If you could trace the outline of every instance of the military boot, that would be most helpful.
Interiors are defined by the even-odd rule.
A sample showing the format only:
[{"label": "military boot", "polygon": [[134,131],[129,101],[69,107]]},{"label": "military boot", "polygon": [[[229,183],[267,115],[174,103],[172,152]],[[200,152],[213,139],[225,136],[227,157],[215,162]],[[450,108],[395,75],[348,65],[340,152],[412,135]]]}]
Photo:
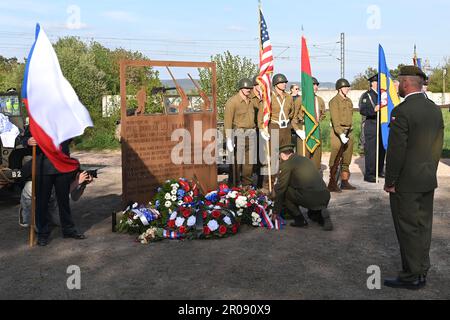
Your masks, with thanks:
[{"label": "military boot", "polygon": [[322,227],[324,231],[332,231],[333,229],[333,225],[330,218],[329,217],[324,219],[323,227]]},{"label": "military boot", "polygon": [[294,217],[294,222],[290,224],[293,227],[304,228],[308,226],[308,224],[306,220],[304,218],[302,214],[299,215]]},{"label": "military boot", "polygon": [[356,187],[352,186],[349,182],[350,174],[349,172],[342,172],[341,177],[341,189],[344,190],[356,190]]},{"label": "military boot", "polygon": [[328,187],[327,187],[330,192],[334,192],[341,193],[342,191],[339,187],[337,183],[334,181],[329,180],[331,181],[329,182]]},{"label": "military boot", "polygon": [[332,231],[333,229],[333,225],[331,221],[330,216],[328,209],[325,208],[320,211],[320,216],[321,220],[319,223],[322,227],[324,231]]}]

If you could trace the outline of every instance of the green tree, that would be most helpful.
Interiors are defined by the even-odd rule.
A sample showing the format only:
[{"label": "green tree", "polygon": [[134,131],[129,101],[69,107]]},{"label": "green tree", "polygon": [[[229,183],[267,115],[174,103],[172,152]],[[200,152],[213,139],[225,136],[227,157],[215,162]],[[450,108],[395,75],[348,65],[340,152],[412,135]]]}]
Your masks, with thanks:
[{"label": "green tree", "polygon": [[[234,56],[228,51],[227,51],[222,54],[218,54],[211,57],[211,61],[216,63],[217,75],[217,97],[218,119],[219,121],[223,121],[224,109],[227,100],[237,92],[237,84],[239,80],[246,77],[252,79],[258,72],[258,66],[252,62],[251,59],[243,58],[238,55]],[[211,86],[212,82],[212,74],[210,69],[199,69],[200,85],[203,91],[209,95],[211,95],[212,90]]]},{"label": "green tree", "polygon": [[[432,92],[441,92],[442,94],[444,87],[444,79],[445,81],[445,92],[450,92],[450,58],[446,58],[444,64],[433,69],[430,75],[429,80],[429,85],[428,90]],[[444,77],[444,74],[444,70],[446,70],[446,73]]]},{"label": "green tree", "polygon": [[364,73],[361,73],[357,75],[351,84],[352,85],[352,89],[357,90],[365,90],[369,89],[369,84],[367,79],[369,78],[378,72],[376,68],[370,67],[368,67],[365,71]]},{"label": "green tree", "polygon": [[[352,89],[357,90],[366,90],[369,88],[369,84],[367,79],[377,73],[378,73],[378,69],[372,67],[368,67],[363,73],[358,74],[355,78],[352,83]],[[394,79],[398,79],[398,77],[400,70],[404,65],[405,64],[399,64],[396,69],[391,69],[390,72],[392,78]]]}]

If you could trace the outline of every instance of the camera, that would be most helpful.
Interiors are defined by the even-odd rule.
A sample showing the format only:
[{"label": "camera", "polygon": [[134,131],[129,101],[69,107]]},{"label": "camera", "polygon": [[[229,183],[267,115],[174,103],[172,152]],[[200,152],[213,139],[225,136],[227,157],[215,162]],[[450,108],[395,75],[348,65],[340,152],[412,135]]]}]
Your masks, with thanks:
[{"label": "camera", "polygon": [[94,169],[96,170],[86,170],[86,171],[90,177],[91,176],[93,178],[97,178],[97,173],[98,169]]}]

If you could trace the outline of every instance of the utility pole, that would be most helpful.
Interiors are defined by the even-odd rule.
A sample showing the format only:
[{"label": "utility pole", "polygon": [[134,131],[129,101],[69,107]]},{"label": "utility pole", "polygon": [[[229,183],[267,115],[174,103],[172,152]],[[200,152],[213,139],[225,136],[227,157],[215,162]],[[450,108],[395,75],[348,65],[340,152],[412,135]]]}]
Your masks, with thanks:
[{"label": "utility pole", "polygon": [[341,78],[345,78],[345,34],[343,33],[341,33],[341,38],[340,42],[341,46],[341,55],[340,59],[341,65]]}]

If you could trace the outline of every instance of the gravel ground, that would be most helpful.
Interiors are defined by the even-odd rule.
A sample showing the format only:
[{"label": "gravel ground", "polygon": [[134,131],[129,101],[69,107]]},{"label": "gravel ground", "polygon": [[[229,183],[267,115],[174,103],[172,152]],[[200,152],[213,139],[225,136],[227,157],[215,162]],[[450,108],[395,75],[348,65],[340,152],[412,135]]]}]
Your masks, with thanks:
[{"label": "gravel ground", "polygon": [[[164,241],[145,246],[134,242],[134,236],[111,233],[111,213],[120,209],[121,179],[121,167],[120,152],[86,153],[73,153],[82,163],[107,165],[99,173],[99,178],[88,188],[84,197],[78,202],[72,204],[74,218],[78,227],[89,237],[85,241],[62,239],[59,227],[54,230],[50,244],[46,248],[37,247],[30,249],[27,245],[27,230],[20,227],[17,222],[18,203],[10,200],[0,202],[0,214],[2,221],[0,228],[0,299],[237,299],[450,299],[450,210],[448,203],[450,192],[450,161],[442,161],[439,170],[440,188],[436,191],[433,236],[431,251],[432,266],[426,288],[417,292],[385,288],[370,291],[367,287],[367,268],[372,265],[381,267],[381,277],[395,275],[400,266],[400,256],[390,212],[388,197],[379,185],[364,183],[362,173],[364,158],[357,157],[351,167],[352,175],[351,182],[358,187],[357,191],[332,196],[330,210],[335,226],[334,232],[325,232],[312,223],[306,230],[287,227],[281,231],[271,231],[243,226],[236,236],[221,240],[197,241]],[[69,276],[66,271],[69,265],[78,265],[81,270],[81,290],[68,290],[66,283]],[[328,162],[326,153],[322,162]]]}]

